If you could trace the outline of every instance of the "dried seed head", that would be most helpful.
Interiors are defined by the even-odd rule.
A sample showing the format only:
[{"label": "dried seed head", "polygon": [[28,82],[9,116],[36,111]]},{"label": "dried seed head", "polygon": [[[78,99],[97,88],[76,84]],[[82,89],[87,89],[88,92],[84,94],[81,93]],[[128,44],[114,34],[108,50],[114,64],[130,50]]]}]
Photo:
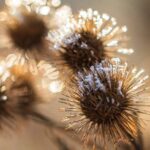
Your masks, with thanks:
[{"label": "dried seed head", "polygon": [[21,67],[20,72],[18,67],[17,68],[17,74],[27,74],[31,73],[33,77],[33,78],[31,79],[35,81],[36,91],[37,89],[40,93],[42,88],[42,95],[45,96],[49,94],[52,96],[51,93],[57,93],[62,91],[64,87],[64,85],[62,81],[61,80],[60,74],[58,70],[49,63],[45,61],[40,61],[37,63],[34,59],[30,59],[30,58],[26,56],[27,57],[22,57],[22,55],[20,54],[11,54],[2,62],[2,66],[3,64],[4,68],[8,68],[8,69],[14,66],[17,66]]},{"label": "dried seed head", "polygon": [[46,25],[42,19],[37,14],[29,12],[21,12],[19,15],[13,18],[12,19],[9,23],[8,26],[8,35],[13,43],[16,47],[23,51],[31,51],[33,47],[34,48],[37,47],[42,44],[43,40],[47,33],[47,29]]},{"label": "dried seed head", "polygon": [[1,72],[0,77],[0,100],[1,114],[0,116],[1,120],[0,126],[3,128],[3,126],[11,127],[15,127],[17,125],[14,122],[28,116],[31,113],[29,112],[35,111],[34,106],[35,101],[37,104],[37,95],[33,86],[32,85],[33,83],[31,79],[31,75],[29,73],[28,75],[23,73],[23,69],[18,66],[14,66],[8,69],[4,68],[3,72]]},{"label": "dried seed head", "polygon": [[22,117],[26,117],[33,111],[35,111],[34,104],[35,106],[37,102],[38,104],[41,100],[39,96],[36,91],[34,84],[34,77],[32,73],[28,71],[29,72],[25,72],[25,70],[21,67],[23,66],[15,65],[9,69],[11,75],[11,79],[10,77],[7,79],[5,84],[6,84],[7,89],[8,101],[10,98],[10,104],[13,104],[13,102],[16,109],[16,113]]},{"label": "dried seed head", "polygon": [[70,127],[74,128],[78,132],[83,133],[83,138],[85,141],[91,138],[95,142],[102,142],[97,140],[101,139],[102,141],[109,140],[114,142],[119,139],[122,138],[130,140],[130,138],[134,138],[138,135],[136,129],[138,125],[137,118],[136,114],[142,113],[146,113],[146,111],[142,111],[139,107],[144,105],[144,98],[143,93],[147,90],[146,83],[148,76],[143,76],[143,70],[138,72],[135,68],[133,69],[129,68],[126,63],[122,63],[118,61],[108,61],[106,60],[96,65],[91,67],[89,71],[85,71],[84,73],[79,73],[77,81],[78,85],[77,87],[75,86],[74,90],[69,90],[67,97],[62,99],[62,102],[66,104],[66,115],[67,113],[66,121]]},{"label": "dried seed head", "polygon": [[93,11],[92,9],[88,9],[87,11],[80,11],[78,16],[73,16],[75,17],[70,18],[66,25],[60,31],[52,33],[52,38],[54,38],[54,42],[56,42],[55,47],[60,50],[61,55],[66,64],[74,70],[77,71],[89,68],[92,65],[98,61],[99,62],[104,58],[113,56],[114,53],[119,52],[126,53],[128,54],[134,52],[132,51],[134,50],[125,48],[125,41],[127,37],[126,37],[124,33],[128,30],[125,26],[121,27],[117,26],[117,23],[115,19],[111,17],[106,14],[99,15],[97,11]]},{"label": "dried seed head", "polygon": [[[49,89],[49,84],[53,83],[53,82],[58,80],[58,74],[56,73],[54,68],[49,64],[43,61],[41,61],[37,64],[32,62],[27,61],[27,63],[23,58],[17,57],[17,56],[13,54],[14,55],[10,55],[6,58],[7,59],[0,62],[0,109],[1,107],[0,114],[0,127],[4,125],[4,126],[9,127],[14,127],[18,126],[20,122],[29,120],[33,120],[39,122],[37,123],[42,123],[47,125],[48,121],[48,118],[41,113],[38,109],[39,104],[47,102],[47,99],[43,99],[46,97],[39,95],[40,94],[42,89],[42,94],[45,95],[50,93]],[[48,101],[50,101],[50,97],[48,97]]]}]

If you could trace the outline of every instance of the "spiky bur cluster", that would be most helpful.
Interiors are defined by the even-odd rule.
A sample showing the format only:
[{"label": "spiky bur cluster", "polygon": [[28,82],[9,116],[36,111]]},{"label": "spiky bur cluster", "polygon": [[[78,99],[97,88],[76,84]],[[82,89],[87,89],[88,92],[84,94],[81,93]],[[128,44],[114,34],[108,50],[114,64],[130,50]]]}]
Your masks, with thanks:
[{"label": "spiky bur cluster", "polygon": [[76,72],[89,68],[92,65],[97,62],[99,62],[105,58],[113,56],[115,53],[120,52],[126,54],[134,53],[132,49],[127,49],[125,46],[125,42],[127,38],[125,34],[127,30],[127,26],[119,27],[117,24],[116,19],[111,17],[106,14],[98,15],[100,14],[96,11],[91,10],[93,9],[89,9],[86,11],[80,11],[78,15],[79,16],[75,16],[71,17],[65,26],[57,32],[52,32],[52,37],[56,43],[55,48],[59,50],[60,54],[60,55],[64,61],[65,65],[66,64],[72,69]]},{"label": "spiky bur cluster", "polygon": [[48,30],[44,21],[38,14],[32,12],[22,11],[18,14],[19,15],[14,16],[10,19],[8,23],[7,30],[8,36],[12,42],[13,45],[18,49],[24,53],[31,52],[35,50],[39,52],[42,50],[40,49],[44,43],[44,38],[46,37]]},{"label": "spiky bur cluster", "polygon": [[[44,96],[39,95],[39,93],[46,94],[46,90],[47,91],[52,89],[48,89],[50,85],[54,82],[58,81],[58,74],[52,66],[43,61],[39,62],[36,66],[33,62],[29,64],[25,63],[22,57],[21,56],[21,60],[15,55],[14,54],[8,56],[5,61],[1,61],[0,64],[0,118],[0,126],[3,130],[4,127],[14,127],[20,123],[19,121],[33,120],[41,123],[46,124],[48,123],[48,118],[41,113],[38,109],[38,105],[41,104],[45,103],[50,100],[50,96],[48,100],[44,99],[43,100]],[[48,92],[52,92],[54,91],[50,91]],[[60,91],[56,91],[54,92],[58,92]]]},{"label": "spiky bur cluster", "polygon": [[148,76],[144,76],[143,70],[137,71],[136,68],[129,68],[126,63],[123,63],[115,59],[111,61],[105,60],[100,63],[98,63],[93,66],[88,70],[83,73],[79,73],[77,78],[72,85],[73,90],[69,90],[69,91],[64,98],[62,98],[61,102],[66,104],[65,108],[66,116],[65,120],[69,128],[73,128],[78,132],[83,134],[83,139],[86,143],[90,139],[92,139],[94,143],[101,143],[110,141],[115,142],[121,138],[129,140],[136,137],[137,135],[136,127],[141,124],[137,124],[137,116],[134,114],[147,113],[142,108],[144,105],[144,94],[147,90]]},{"label": "spiky bur cluster", "polygon": [[47,92],[52,93],[58,93],[62,91],[64,87],[63,83],[60,79],[60,74],[58,70],[49,63],[45,61],[39,61],[38,64],[35,60],[28,58],[30,57],[22,57],[22,55],[21,54],[15,55],[17,54],[10,54],[2,63],[4,66],[4,68],[9,68],[15,65],[18,65],[22,67],[25,72],[31,72],[34,77],[33,80],[34,80],[36,84],[35,85],[36,89],[40,91],[38,92],[41,92],[41,87],[42,89],[42,95],[48,95]]},{"label": "spiky bur cluster", "polygon": [[1,94],[0,101],[1,99],[0,106],[1,107],[0,114],[0,119],[1,117],[0,125],[1,129],[5,128],[6,127],[16,127],[17,123],[16,122],[28,117],[32,115],[33,111],[35,114],[34,104],[40,101],[32,84],[33,84],[31,76],[28,71],[28,73],[24,74],[25,73],[23,69],[16,65],[17,66],[13,65],[15,66],[9,68],[9,69],[2,70],[2,66],[0,66],[1,70],[0,79],[0,96]]}]

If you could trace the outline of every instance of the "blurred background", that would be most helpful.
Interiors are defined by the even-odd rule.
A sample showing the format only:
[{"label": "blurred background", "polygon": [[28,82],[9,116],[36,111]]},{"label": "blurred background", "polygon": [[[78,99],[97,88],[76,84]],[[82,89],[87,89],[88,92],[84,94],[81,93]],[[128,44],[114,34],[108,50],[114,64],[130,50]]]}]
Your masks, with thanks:
[{"label": "blurred background", "polygon": [[[141,68],[145,69],[146,73],[150,75],[150,0],[62,0],[62,5],[69,5],[72,9],[74,14],[75,13],[82,9],[92,8],[99,11],[99,13],[106,13],[116,18],[119,25],[125,25],[129,28],[127,33],[130,38],[129,43],[129,47],[131,47],[136,51],[132,55],[128,57],[128,60],[131,65],[135,65]],[[49,139],[45,136],[45,132],[46,134],[48,130],[32,123],[28,127],[24,129],[20,132],[19,136],[13,134],[7,135],[3,134],[0,137],[0,150],[56,150],[65,150],[67,149],[59,148],[54,146],[54,142]],[[48,108],[43,108],[47,111],[44,113],[50,114],[50,116],[54,116],[58,121],[61,120],[62,116],[57,107],[58,106],[56,101],[53,101],[51,106]],[[143,128],[145,150],[150,150],[150,144],[149,140],[150,136],[150,121],[146,121],[146,122]],[[70,148],[72,150],[82,150],[82,148],[75,145]],[[3,6],[4,2],[3,0],[0,0],[0,5]],[[150,120],[150,117],[147,117],[146,120]]]}]

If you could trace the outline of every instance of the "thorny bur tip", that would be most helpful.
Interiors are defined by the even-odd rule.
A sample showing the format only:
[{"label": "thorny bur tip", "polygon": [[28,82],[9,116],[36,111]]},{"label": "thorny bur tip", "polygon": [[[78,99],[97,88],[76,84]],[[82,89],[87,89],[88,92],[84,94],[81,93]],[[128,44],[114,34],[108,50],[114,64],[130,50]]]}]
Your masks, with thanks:
[{"label": "thorny bur tip", "polygon": [[127,30],[127,26],[120,27],[118,26],[115,18],[111,17],[106,14],[99,15],[99,13],[98,12],[91,9],[86,10],[88,11],[80,11],[78,15],[79,16],[72,16],[63,28],[58,31],[54,32],[51,33],[52,37],[52,39],[56,43],[54,48],[58,49],[62,58],[67,65],[77,72],[88,68],[92,65],[97,62],[99,62],[105,58],[110,57],[112,57],[116,52],[127,54],[133,53],[133,49],[127,49],[125,46],[125,42],[127,38],[125,34]]},{"label": "thorny bur tip", "polygon": [[34,48],[42,44],[43,40],[47,34],[48,29],[47,28],[45,23],[39,15],[35,13],[31,12],[25,12],[21,11],[17,16],[12,16],[11,20],[9,21],[7,29],[8,33],[8,37],[9,36],[11,40],[14,45],[15,46],[20,50],[25,52],[27,51],[31,51],[33,47]]},{"label": "thorny bur tip", "polygon": [[[91,138],[95,144],[100,142],[104,143],[108,140],[115,142],[119,139],[126,139],[130,141],[130,138],[135,138],[137,135],[136,127],[142,125],[137,122],[137,117],[135,114],[146,113],[144,109],[146,105],[144,101],[145,98],[143,94],[147,92],[148,86],[147,88],[148,77],[143,74],[144,70],[137,71],[137,69],[128,67],[127,63],[123,63],[115,60],[110,61],[106,60],[96,64],[86,71],[78,74],[78,78],[74,80],[72,87],[74,86],[73,90],[70,89],[64,98],[62,98],[60,102],[65,103],[65,110],[67,116],[65,120],[69,128],[72,128],[83,135],[83,139],[86,143]],[[77,81],[78,87],[76,84]]]}]

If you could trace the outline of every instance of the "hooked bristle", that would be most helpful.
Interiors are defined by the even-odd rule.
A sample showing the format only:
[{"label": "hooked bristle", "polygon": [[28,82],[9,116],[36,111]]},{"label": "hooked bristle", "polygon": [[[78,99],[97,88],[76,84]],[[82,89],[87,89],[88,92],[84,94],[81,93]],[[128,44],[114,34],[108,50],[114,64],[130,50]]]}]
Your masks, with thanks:
[{"label": "hooked bristle", "polygon": [[144,105],[144,94],[148,89],[147,85],[147,81],[148,77],[143,75],[143,70],[138,72],[135,68],[132,69],[126,65],[128,64],[117,61],[112,61],[104,60],[100,63],[98,63],[91,67],[90,69],[78,74],[78,78],[74,80],[74,82],[72,86],[73,90],[70,89],[66,95],[67,96],[60,101],[66,104],[65,110],[67,115],[66,119],[66,123],[70,125],[67,126],[74,129],[79,133],[83,134],[83,139],[86,143],[90,139],[92,139],[95,145],[98,142],[103,142],[105,143],[107,139],[115,143],[119,138],[124,139],[131,140],[137,137],[137,126],[142,125],[137,122],[137,116],[141,113],[146,113],[146,111],[141,109]]}]

